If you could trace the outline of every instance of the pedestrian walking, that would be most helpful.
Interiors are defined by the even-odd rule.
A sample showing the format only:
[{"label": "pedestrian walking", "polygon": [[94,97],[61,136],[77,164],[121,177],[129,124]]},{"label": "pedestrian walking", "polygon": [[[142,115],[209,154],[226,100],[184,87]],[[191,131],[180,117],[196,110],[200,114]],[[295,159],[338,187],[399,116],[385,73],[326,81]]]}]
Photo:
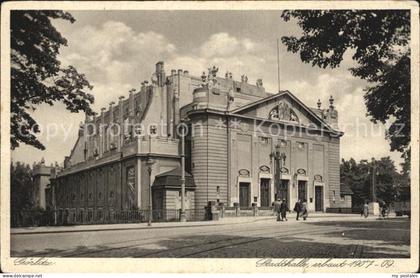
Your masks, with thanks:
[{"label": "pedestrian walking", "polygon": [[303,220],[307,220],[306,219],[308,216],[307,203],[305,198],[302,203],[302,207],[301,208]]},{"label": "pedestrian walking", "polygon": [[283,220],[287,221],[288,220],[286,214],[288,210],[289,212],[289,210],[286,200],[287,199],[283,199],[281,204],[280,207],[281,220],[283,221]]},{"label": "pedestrian walking", "polygon": [[365,202],[364,206],[363,207],[363,214],[365,218],[367,218],[369,214],[369,207],[368,202]]},{"label": "pedestrian walking", "polygon": [[281,205],[280,198],[276,198],[278,199],[273,203],[274,207],[274,210],[277,215],[277,221],[281,221]]},{"label": "pedestrian walking", "polygon": [[381,214],[384,219],[387,215],[387,209],[388,211],[387,205],[384,201],[382,204],[381,210]]},{"label": "pedestrian walking", "polygon": [[295,203],[294,210],[296,213],[296,220],[299,220],[299,215],[301,211],[302,206],[301,205],[301,201],[300,199]]}]

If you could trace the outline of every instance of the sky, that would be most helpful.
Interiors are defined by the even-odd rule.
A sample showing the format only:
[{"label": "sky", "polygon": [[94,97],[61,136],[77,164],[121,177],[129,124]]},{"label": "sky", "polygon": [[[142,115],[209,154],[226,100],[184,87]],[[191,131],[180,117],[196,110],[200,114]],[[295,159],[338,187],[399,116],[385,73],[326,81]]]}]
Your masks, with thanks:
[{"label": "sky", "polygon": [[[52,23],[68,41],[68,45],[60,49],[59,59],[63,65],[74,65],[79,73],[84,73],[89,81],[94,87],[91,93],[95,96],[94,111],[99,112],[101,107],[108,107],[109,102],[118,100],[121,95],[127,96],[130,88],[139,88],[142,81],[149,80],[158,61],[164,61],[167,74],[172,69],[182,69],[198,76],[209,67],[215,65],[219,68],[219,75],[223,76],[226,71],[233,72],[233,79],[240,80],[241,74],[246,74],[253,85],[257,79],[262,78],[267,91],[274,93],[278,91],[277,78],[277,39],[289,35],[299,35],[301,31],[294,21],[285,23],[280,17],[281,11],[103,11],[70,11],[76,20],[73,24],[66,21],[56,20]],[[341,139],[340,154],[343,159],[353,158],[359,160],[390,156],[396,163],[397,168],[402,161],[398,152],[390,152],[389,144],[385,139],[385,127],[381,124],[375,124],[369,121],[363,98],[366,83],[350,74],[348,68],[354,65],[350,52],[346,54],[340,67],[335,69],[321,69],[302,62],[297,54],[287,52],[285,46],[280,44],[279,52],[280,62],[280,89],[290,91],[310,107],[316,107],[316,103],[320,98],[323,107],[328,107],[328,99],[331,94],[335,100],[334,104],[339,114],[339,127],[345,134]],[[12,160],[31,164],[44,158],[48,165],[55,162],[62,163],[65,156],[70,154],[76,140],[79,123],[84,120],[84,114],[75,114],[65,110],[62,104],[57,103],[53,106],[40,105],[32,115],[39,124],[45,127],[39,138],[47,149],[42,151],[23,144],[16,150],[12,152]],[[48,123],[49,132],[45,132]]]}]

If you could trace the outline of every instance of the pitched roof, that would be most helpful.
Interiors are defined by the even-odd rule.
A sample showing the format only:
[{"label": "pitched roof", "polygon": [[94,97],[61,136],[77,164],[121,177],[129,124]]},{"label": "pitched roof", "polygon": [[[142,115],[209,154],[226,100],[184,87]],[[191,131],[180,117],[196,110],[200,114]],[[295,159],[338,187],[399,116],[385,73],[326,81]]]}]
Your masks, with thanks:
[{"label": "pitched roof", "polygon": [[329,129],[330,131],[342,133],[338,130],[335,130],[331,125],[326,122],[315,113],[312,109],[308,107],[294,95],[290,92],[291,91],[286,90],[284,91],[280,91],[279,93],[268,96],[259,100],[240,107],[232,111],[232,114],[234,114],[251,109],[252,108],[256,107],[261,104],[268,101],[287,95],[288,96],[297,103],[310,115]]},{"label": "pitched roof", "polygon": [[[155,179],[152,186],[156,188],[156,187],[160,187],[176,189],[180,189],[181,185],[181,168],[177,167],[177,168],[171,170],[160,174],[155,176]],[[187,172],[185,172],[185,186],[188,188],[193,188],[195,187],[195,183],[193,178],[191,174]]]},{"label": "pitched roof", "polygon": [[[182,168],[178,167],[176,168],[175,168],[169,171],[159,174],[154,177],[158,178],[156,177],[173,176],[181,176],[182,172],[181,174],[181,169]],[[192,177],[192,175],[190,173],[186,172],[185,171],[185,176]]]}]

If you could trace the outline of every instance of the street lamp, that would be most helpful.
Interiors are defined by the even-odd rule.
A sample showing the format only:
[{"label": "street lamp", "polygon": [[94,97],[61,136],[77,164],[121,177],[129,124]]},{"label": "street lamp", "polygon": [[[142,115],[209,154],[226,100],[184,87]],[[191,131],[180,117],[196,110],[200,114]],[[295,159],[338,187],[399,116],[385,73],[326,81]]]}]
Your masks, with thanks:
[{"label": "street lamp", "polygon": [[181,137],[181,205],[180,222],[186,222],[185,203],[185,138],[186,124],[185,122],[189,119],[185,118],[181,121],[181,128],[182,132]]},{"label": "street lamp", "polygon": [[[379,171],[378,173],[376,162],[374,158],[372,158],[372,197],[371,195],[372,202],[376,202],[376,184],[375,176],[379,174]],[[368,174],[370,174],[370,171],[368,171]]]},{"label": "street lamp", "polygon": [[152,171],[152,167],[155,162],[154,160],[149,157],[148,157],[146,162],[149,178],[149,199],[148,205],[149,213],[148,222],[148,226],[151,226],[153,214],[152,213],[152,181],[151,177]]},{"label": "street lamp", "polygon": [[[275,152],[274,152],[270,154],[270,158],[274,158],[276,162],[277,160],[278,162],[278,167],[276,170],[278,178],[278,180],[277,185],[278,183],[281,187],[281,176],[282,162],[284,162],[286,158],[286,157],[285,153],[282,153],[280,152],[281,148],[279,144],[278,143],[275,147]],[[279,192],[277,190],[277,197],[279,196]]]}]

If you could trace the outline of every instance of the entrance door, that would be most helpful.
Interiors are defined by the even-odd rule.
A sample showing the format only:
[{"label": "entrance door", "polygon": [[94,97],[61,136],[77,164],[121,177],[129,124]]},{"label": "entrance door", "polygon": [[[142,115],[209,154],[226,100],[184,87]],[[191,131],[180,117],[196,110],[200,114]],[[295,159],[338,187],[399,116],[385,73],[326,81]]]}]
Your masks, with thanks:
[{"label": "entrance door", "polygon": [[282,200],[285,199],[287,204],[289,205],[288,193],[289,189],[289,180],[281,180],[279,185],[277,186],[277,190],[276,199],[279,198]]},{"label": "entrance door", "polygon": [[239,203],[240,207],[246,207],[246,208],[250,206],[250,184],[248,183],[240,183],[239,186]]},{"label": "entrance door", "polygon": [[307,187],[307,183],[308,182],[304,181],[299,180],[298,183],[298,199],[302,200],[300,201],[306,200],[307,196],[307,189],[306,191]]},{"label": "entrance door", "polygon": [[269,185],[270,179],[261,179],[260,182],[260,199],[261,207],[269,207],[270,205],[270,194]]},{"label": "entrance door", "polygon": [[315,211],[323,211],[323,187],[321,186],[315,186]]}]

